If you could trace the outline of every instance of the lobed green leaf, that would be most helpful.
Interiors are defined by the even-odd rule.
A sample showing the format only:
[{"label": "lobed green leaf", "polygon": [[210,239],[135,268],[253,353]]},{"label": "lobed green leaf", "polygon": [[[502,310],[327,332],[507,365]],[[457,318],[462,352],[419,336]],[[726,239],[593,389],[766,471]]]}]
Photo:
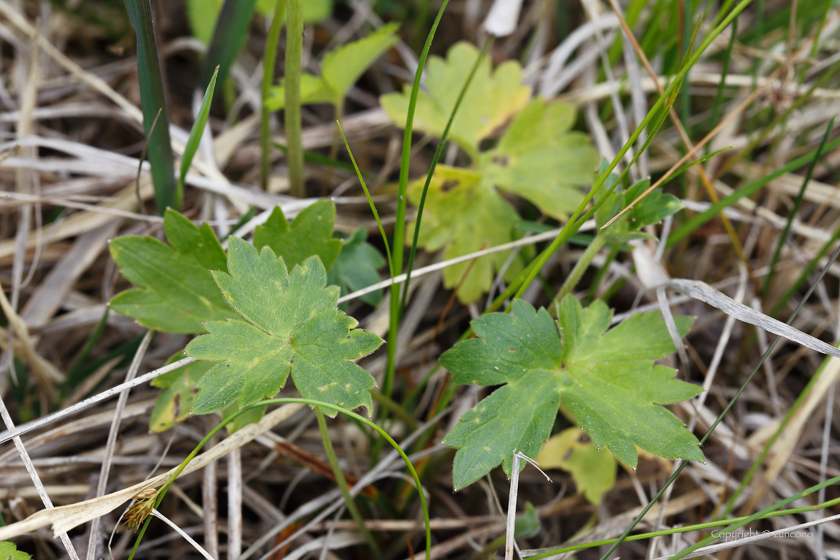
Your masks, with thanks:
[{"label": "lobed green leaf", "polygon": [[235,237],[230,240],[228,255],[228,272],[216,272],[214,277],[226,300],[244,320],[210,321],[205,326],[210,334],[197,337],[187,346],[186,353],[198,359],[217,362],[197,384],[198,391],[193,408],[194,413],[203,414],[221,410],[237,402],[240,408],[276,394],[285,384],[290,372],[298,390],[303,397],[333,403],[344,408],[371,407],[370,391],[375,385],[373,377],[351,361],[370,354],[381,345],[382,340],[374,334],[356,328],[357,322],[336,308],[339,290],[337,286],[326,286],[326,270],[317,256],[310,257],[288,271],[282,257],[277,257],[268,245],[258,252],[254,246]]},{"label": "lobed green leaf", "polygon": [[[559,305],[557,324],[544,309],[536,310],[528,303],[515,299],[511,314],[493,313],[474,320],[471,324],[478,338],[459,343],[441,356],[441,363],[459,384],[503,385],[461,417],[458,425],[444,438],[444,443],[458,449],[452,470],[456,490],[470,484],[501,463],[509,475],[514,449],[534,458],[549,434],[562,399],[581,427],[586,430],[597,448],[608,447],[619,460],[634,469],[637,463],[636,446],[665,457],[703,461],[697,439],[662,404],[676,403],[699,394],[701,388],[674,379],[675,370],[651,363],[675,351],[663,321],[656,314],[636,315],[608,331],[613,312],[600,300],[584,310],[576,298],[568,296]],[[675,318],[681,335],[688,331],[693,319],[683,317]]]},{"label": "lobed green leaf", "polygon": [[108,304],[114,311],[133,318],[144,327],[165,332],[193,334],[206,332],[201,324],[209,320],[218,320],[234,316],[234,312],[226,302],[214,282],[211,270],[227,270],[225,253],[212,231],[206,223],[199,227],[177,212],[168,209],[164,217],[164,228],[171,247],[151,237],[125,236],[113,240],[110,245],[111,255],[125,277],[139,288],[118,293]]}]

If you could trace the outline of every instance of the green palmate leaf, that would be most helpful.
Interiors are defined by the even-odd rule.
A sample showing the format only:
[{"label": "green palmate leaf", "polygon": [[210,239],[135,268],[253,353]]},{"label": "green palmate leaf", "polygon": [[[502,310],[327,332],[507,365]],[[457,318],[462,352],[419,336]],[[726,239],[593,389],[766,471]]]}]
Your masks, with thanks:
[{"label": "green palmate leaf", "polygon": [[[162,432],[189,418],[194,400],[194,389],[197,382],[211,367],[213,363],[198,361],[184,366],[157,378],[152,381],[153,386],[163,389],[158,396],[150,417],[149,428],[156,432]],[[183,354],[179,353],[167,360],[167,365],[183,358]]]},{"label": "green palmate leaf", "polygon": [[113,240],[110,245],[111,255],[125,277],[139,288],[125,291],[115,296],[109,304],[114,311],[133,318],[144,327],[165,332],[184,333],[204,333],[202,322],[236,316],[216,286],[210,270],[227,270],[225,253],[209,226],[205,223],[198,227],[177,212],[170,210],[164,216],[164,227],[170,246],[150,237],[126,236]]},{"label": "green palmate leaf", "polygon": [[[521,66],[517,62],[509,61],[500,65],[493,71],[489,60],[485,58],[478,68],[450,130],[450,137],[474,157],[478,154],[480,141],[493,134],[496,129],[503,125],[527,104],[531,94],[531,88],[522,84]],[[446,59],[431,57],[427,67],[426,90],[418,95],[413,129],[441,136],[466,78],[479,56],[479,51],[469,43],[461,42],[449,49]],[[397,125],[404,126],[406,119],[411,88],[407,85],[403,92],[383,95],[381,99],[382,107]]]},{"label": "green palmate leaf", "polygon": [[[683,207],[679,199],[674,196],[657,191],[652,191],[621,218],[609,226],[603,233],[611,242],[625,242],[635,239],[652,238],[647,234],[640,231],[643,227],[661,222],[664,218],[677,212]],[[607,195],[607,199],[596,213],[596,224],[599,229],[610,220],[619,212],[635,201],[637,197],[647,190],[650,186],[650,179],[644,179],[636,183],[623,192],[620,185],[611,193]],[[616,174],[611,174],[605,182],[603,191],[606,192],[618,178]],[[607,166],[602,161],[599,171],[603,172]]]},{"label": "green palmate leaf", "polygon": [[[482,176],[471,171],[439,165],[429,187],[418,244],[429,251],[444,249],[444,259],[450,259],[514,240],[514,226],[521,220],[516,211],[495,188],[482,181]],[[443,273],[444,285],[448,288],[453,288],[463,281],[457,295],[460,301],[466,303],[475,301],[491,287],[496,271],[500,270],[509,258],[510,252],[502,252],[476,259],[473,263],[465,262],[447,267]],[[506,279],[515,278],[524,267],[525,261],[532,253],[530,248],[523,248],[520,253],[510,264],[505,274]],[[409,192],[409,201],[417,205],[421,196],[423,184],[422,180],[413,185]],[[469,275],[463,277],[471,265]]]},{"label": "green palmate leaf", "polygon": [[[359,228],[343,241],[342,248],[335,263],[328,273],[328,280],[330,284],[340,286],[342,295],[365,288],[380,281],[378,270],[387,264],[385,259],[377,249],[366,241],[367,233],[365,229]],[[374,306],[380,304],[383,293],[379,290],[365,295],[361,297],[362,301]]]},{"label": "green palmate leaf", "polygon": [[[348,43],[327,54],[323,59],[320,78],[304,72],[301,76],[300,92],[302,104],[330,103],[336,105],[341,104],[348,91],[368,68],[381,56],[399,40],[396,33],[399,28],[398,24],[388,24],[360,40]],[[270,95],[266,100],[266,106],[273,111],[282,109],[285,104],[285,90],[282,83],[272,88]]]},{"label": "green palmate leaf", "polygon": [[[442,356],[441,364],[452,373],[458,384],[503,385],[461,417],[459,424],[446,436],[444,443],[458,449],[452,471],[456,490],[470,484],[501,463],[509,475],[515,450],[534,458],[549,434],[562,399],[598,449],[607,446],[618,459],[634,469],[637,463],[636,446],[661,456],[703,461],[697,439],[662,404],[676,403],[697,395],[703,389],[674,379],[675,370],[651,363],[675,351],[663,321],[654,313],[634,316],[613,329],[607,330],[613,313],[600,299],[584,310],[576,298],[568,296],[559,304],[557,324],[543,308],[538,312],[528,303],[515,299],[511,314],[493,313],[474,320],[471,325],[478,338],[461,342]],[[681,333],[686,333],[693,319],[681,317],[675,319]]]},{"label": "green palmate leaf", "polygon": [[[371,407],[370,391],[375,385],[374,378],[351,361],[373,353],[383,342],[377,335],[356,328],[357,322],[336,308],[339,290],[336,286],[326,286],[326,271],[318,257],[311,257],[288,271],[282,258],[277,257],[269,246],[258,252],[252,245],[234,237],[229,240],[228,272],[215,272],[214,277],[225,298],[244,320],[211,321],[204,325],[210,334],[197,337],[185,348],[187,354],[201,360],[218,362],[198,381],[193,413],[203,414],[223,409],[235,403],[242,407],[274,395],[283,387],[290,372],[299,392],[306,398],[332,403],[345,408]],[[335,411],[323,411],[334,416]]]},{"label": "green palmate leaf", "polygon": [[606,450],[596,448],[589,439],[577,428],[569,428],[551,437],[544,445],[537,459],[541,468],[546,469],[558,468],[570,473],[579,491],[593,504],[599,504],[604,493],[612,488],[615,482],[617,465],[615,457]]},{"label": "green palmate leaf", "polygon": [[590,184],[593,170],[598,162],[598,155],[584,133],[569,131],[575,120],[575,110],[571,105],[556,103],[547,105],[542,98],[537,98],[518,114],[494,148],[481,154],[477,167],[486,181],[527,199],[547,214],[557,218],[563,218],[577,208],[584,197],[579,187]]},{"label": "green palmate leaf", "polygon": [[31,556],[27,553],[22,551],[18,551],[15,544],[7,541],[0,542],[0,560],[30,560]]},{"label": "green palmate leaf", "polygon": [[287,266],[291,267],[302,262],[313,255],[317,255],[328,270],[334,264],[342,248],[341,240],[332,238],[332,234],[335,220],[335,204],[328,200],[321,200],[309,206],[300,212],[290,225],[279,206],[275,208],[266,223],[257,227],[254,236],[254,245],[259,249],[266,246],[270,247],[276,256],[282,257]]}]

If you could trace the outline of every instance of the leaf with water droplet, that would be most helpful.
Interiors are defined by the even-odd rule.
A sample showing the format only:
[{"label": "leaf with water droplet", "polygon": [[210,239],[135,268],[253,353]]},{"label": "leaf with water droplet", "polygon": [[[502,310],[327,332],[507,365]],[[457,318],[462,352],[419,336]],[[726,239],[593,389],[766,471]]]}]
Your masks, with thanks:
[{"label": "leaf with water droplet", "polygon": [[[522,300],[514,300],[512,314],[492,313],[473,320],[472,327],[478,337],[461,342],[441,356],[441,363],[458,383],[502,386],[461,417],[459,424],[445,437],[444,443],[458,449],[453,466],[453,479],[456,490],[473,482],[500,464],[510,474],[514,449],[534,458],[548,437],[562,399],[596,447],[607,447],[619,460],[633,468],[637,463],[636,446],[664,457],[703,461],[698,441],[673,414],[660,405],[679,402],[699,394],[702,388],[674,379],[675,369],[652,364],[674,351],[673,343],[658,313],[640,314],[607,331],[613,312],[600,300],[583,309],[576,298],[568,295],[560,304],[557,324],[543,308],[538,311]],[[680,316],[675,319],[681,335],[686,333],[694,319]]]}]

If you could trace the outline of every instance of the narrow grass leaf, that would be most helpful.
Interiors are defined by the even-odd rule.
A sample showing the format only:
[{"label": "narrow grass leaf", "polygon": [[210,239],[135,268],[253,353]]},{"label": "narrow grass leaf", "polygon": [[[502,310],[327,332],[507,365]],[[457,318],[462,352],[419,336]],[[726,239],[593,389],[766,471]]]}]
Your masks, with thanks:
[{"label": "narrow grass leaf", "polygon": [[219,68],[217,65],[211,80],[207,88],[195,122],[192,128],[181,160],[180,173],[177,186],[179,192],[183,192],[184,182],[195,154],[199,146],[208,118]]},{"label": "narrow grass leaf", "polygon": [[805,191],[812,175],[814,169],[822,153],[831,131],[835,118],[833,115],[829,123],[818,147],[815,156],[810,165],[806,173],[801,187],[795,199],[784,228],[780,236],[769,265],[769,272],[764,281],[762,288],[762,294],[766,297],[769,288],[783,247],[787,240],[793,221],[797,214],[803,200]]},{"label": "narrow grass leaf", "polygon": [[[167,208],[180,209],[184,193],[178,189],[174,175],[174,161],[171,146],[167,105],[155,34],[150,0],[125,0],[125,5],[137,37],[137,65],[141,98],[141,103],[148,144],[148,158],[150,162],[158,212],[162,215]],[[160,110],[160,123],[151,130],[154,121]]]},{"label": "narrow grass leaf", "polygon": [[203,62],[199,76],[199,83],[203,85],[210,82],[218,66],[218,80],[224,84],[236,58],[244,47],[248,38],[250,24],[257,0],[225,0],[217,19],[206,57]]}]

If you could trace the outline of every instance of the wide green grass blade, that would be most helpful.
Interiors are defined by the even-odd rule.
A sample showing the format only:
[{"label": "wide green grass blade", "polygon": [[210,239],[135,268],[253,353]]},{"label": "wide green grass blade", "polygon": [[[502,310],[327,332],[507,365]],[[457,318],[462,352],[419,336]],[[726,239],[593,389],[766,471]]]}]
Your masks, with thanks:
[{"label": "wide green grass blade", "polygon": [[217,66],[220,67],[218,81],[224,83],[236,58],[244,47],[249,35],[249,27],[257,0],[226,0],[219,14],[206,57],[203,62],[198,82],[203,85],[210,81]]},{"label": "wide green grass blade", "polygon": [[[183,194],[177,187],[174,175],[174,160],[171,148],[168,113],[163,80],[156,43],[150,0],[125,0],[126,9],[137,36],[137,65],[141,97],[141,103],[147,139],[147,152],[151,167],[158,213],[162,215],[168,207],[180,210]],[[152,132],[152,124],[160,111],[159,121]]]},{"label": "wide green grass blade", "polygon": [[198,148],[208,119],[211,104],[219,68],[218,65],[207,88],[195,122],[190,133],[182,158],[181,162],[179,178],[177,184],[178,192],[183,192],[185,178]]}]

